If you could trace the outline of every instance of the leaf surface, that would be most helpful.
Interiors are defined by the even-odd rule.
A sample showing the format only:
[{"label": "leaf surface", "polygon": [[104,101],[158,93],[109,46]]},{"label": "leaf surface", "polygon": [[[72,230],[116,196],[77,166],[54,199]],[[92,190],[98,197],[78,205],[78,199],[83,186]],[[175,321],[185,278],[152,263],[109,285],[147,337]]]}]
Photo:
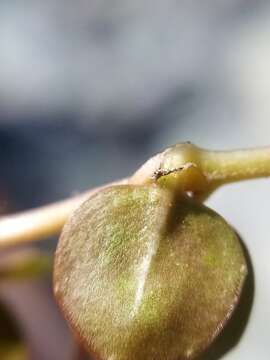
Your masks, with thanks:
[{"label": "leaf surface", "polygon": [[100,360],[182,360],[192,358],[208,347],[223,327],[237,303],[247,271],[245,259],[237,237],[232,229],[223,218],[213,211],[189,198],[175,195],[170,191],[155,185],[140,186],[122,185],[105,189],[96,194],[78,208],[65,226],[60,239],[55,258],[54,277],[54,288],[55,294],[65,315],[75,332],[79,335],[89,352]]}]

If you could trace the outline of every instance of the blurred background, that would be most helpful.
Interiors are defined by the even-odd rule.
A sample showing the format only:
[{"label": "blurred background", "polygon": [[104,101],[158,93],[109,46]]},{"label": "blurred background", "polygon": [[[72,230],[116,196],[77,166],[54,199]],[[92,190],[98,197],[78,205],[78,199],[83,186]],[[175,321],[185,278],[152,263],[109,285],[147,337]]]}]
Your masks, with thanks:
[{"label": "blurred background", "polygon": [[[152,154],[171,144],[188,140],[202,147],[224,149],[270,145],[270,5],[269,1],[233,0],[204,1],[166,0],[125,0],[46,0],[1,0],[0,5],[0,213],[5,214],[23,210],[61,199],[89,188],[130,174]],[[238,331],[237,343],[207,355],[209,359],[247,360],[256,358],[263,360],[270,359],[269,335],[270,321],[269,202],[270,191],[269,180],[258,180],[223,187],[211,197],[207,203],[225,217],[239,232],[250,255],[255,282],[251,279],[247,293],[249,308],[243,321],[246,325]],[[52,297],[50,275],[45,280],[0,285],[0,298],[16,316],[22,333],[30,349],[31,359],[46,360],[67,360],[76,358],[77,349]],[[38,246],[41,250],[53,253],[57,239],[49,239]]]}]

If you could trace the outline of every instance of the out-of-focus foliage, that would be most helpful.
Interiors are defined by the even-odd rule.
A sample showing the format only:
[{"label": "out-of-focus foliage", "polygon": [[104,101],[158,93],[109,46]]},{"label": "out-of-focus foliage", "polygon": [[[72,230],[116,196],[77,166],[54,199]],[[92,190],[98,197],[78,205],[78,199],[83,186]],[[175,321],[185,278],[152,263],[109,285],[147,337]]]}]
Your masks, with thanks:
[{"label": "out-of-focus foliage", "polygon": [[52,256],[43,253],[36,250],[24,250],[26,251],[11,252],[0,259],[0,282],[5,281],[27,281],[31,280],[36,279],[42,276],[47,275],[51,272],[52,268]]},{"label": "out-of-focus foliage", "polygon": [[27,351],[27,346],[24,342],[15,320],[8,310],[4,305],[0,303],[0,360],[29,360],[29,355]]}]

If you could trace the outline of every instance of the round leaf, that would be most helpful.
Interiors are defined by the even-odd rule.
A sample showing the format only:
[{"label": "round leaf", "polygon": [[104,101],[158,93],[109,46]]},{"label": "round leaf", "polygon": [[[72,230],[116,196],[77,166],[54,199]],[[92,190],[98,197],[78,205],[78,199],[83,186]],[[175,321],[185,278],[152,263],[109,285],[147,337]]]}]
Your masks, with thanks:
[{"label": "round leaf", "polygon": [[156,185],[142,186],[125,185],[108,188],[99,192],[85,202],[73,215],[65,226],[60,239],[55,258],[54,281],[55,294],[66,317],[74,330],[78,334],[90,353],[102,360],[180,360],[193,358],[207,347],[222,329],[237,303],[247,270],[243,253],[237,237],[234,232],[221,216],[199,203],[187,197],[176,195],[172,192]]}]

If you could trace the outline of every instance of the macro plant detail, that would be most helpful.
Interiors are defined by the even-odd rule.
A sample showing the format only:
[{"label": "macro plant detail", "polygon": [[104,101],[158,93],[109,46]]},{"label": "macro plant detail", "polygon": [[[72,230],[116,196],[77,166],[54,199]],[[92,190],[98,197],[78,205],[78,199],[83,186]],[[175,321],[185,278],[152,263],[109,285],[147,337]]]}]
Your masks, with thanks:
[{"label": "macro plant detail", "polygon": [[31,242],[59,232],[64,225],[56,251],[54,265],[54,288],[55,296],[70,326],[88,351],[95,359],[106,360],[142,359],[147,360],[180,360],[191,359],[202,353],[213,341],[223,329],[238,303],[247,272],[246,260],[239,240],[232,227],[218,214],[204,205],[203,201],[220,186],[226,183],[260,177],[270,176],[270,148],[220,152],[201,149],[189,143],[183,143],[169,148],[150,159],[129,178],[92,190],[75,198],[24,213],[0,218],[0,245],[4,246]]}]

